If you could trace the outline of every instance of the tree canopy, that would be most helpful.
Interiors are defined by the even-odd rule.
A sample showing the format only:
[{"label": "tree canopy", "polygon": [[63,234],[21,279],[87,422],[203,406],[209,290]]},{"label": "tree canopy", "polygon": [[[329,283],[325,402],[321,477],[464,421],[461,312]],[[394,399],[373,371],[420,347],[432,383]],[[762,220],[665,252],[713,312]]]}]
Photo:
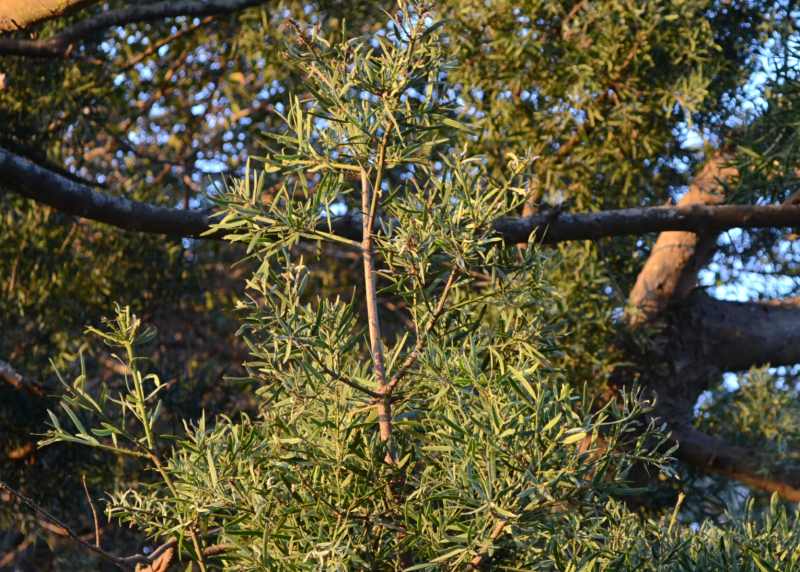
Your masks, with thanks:
[{"label": "tree canopy", "polygon": [[254,0],[48,1],[0,6],[0,406],[0,569],[395,570],[800,570],[800,465],[798,253],[798,11],[784,0],[550,0],[428,3],[268,2]]}]

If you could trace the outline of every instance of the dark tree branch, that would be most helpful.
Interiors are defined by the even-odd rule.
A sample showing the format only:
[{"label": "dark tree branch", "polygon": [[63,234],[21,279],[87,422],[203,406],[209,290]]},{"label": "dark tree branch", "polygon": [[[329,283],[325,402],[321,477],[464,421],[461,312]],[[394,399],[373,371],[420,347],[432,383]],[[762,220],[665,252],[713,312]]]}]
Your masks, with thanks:
[{"label": "dark tree branch", "polygon": [[594,213],[561,213],[556,216],[544,213],[527,217],[498,219],[493,226],[497,233],[507,241],[517,243],[526,241],[529,235],[534,232],[540,233],[542,243],[549,243],[580,240],[595,240],[600,238],[668,231],[717,232],[733,228],[754,228],[791,227],[800,225],[800,209],[796,206],[771,205],[767,206],[729,205],[709,206],[694,205],[686,207],[647,207],[602,211]]},{"label": "dark tree branch", "polygon": [[65,213],[106,223],[127,230],[178,236],[196,236],[209,229],[209,213],[205,211],[182,210],[157,206],[100,193],[86,186],[55,173],[0,147],[0,185],[12,191],[52,207]]},{"label": "dark tree branch", "polygon": [[[766,206],[747,206],[737,205],[703,206],[694,205],[689,207],[649,207],[614,210],[591,213],[542,213],[527,217],[498,219],[493,225],[496,232],[507,241],[514,243],[525,242],[532,233],[537,232],[541,242],[552,243],[676,230],[697,232],[720,231],[731,228],[800,227],[800,205]],[[101,193],[42,167],[0,147],[0,183],[9,190],[66,213],[116,226],[122,229],[178,237],[196,237],[210,229],[209,211],[185,210],[157,206]],[[361,238],[360,222],[351,217],[341,217],[331,222],[331,232],[357,241]],[[319,227],[328,231],[328,224],[323,222]],[[219,234],[205,238],[221,239]]]},{"label": "dark tree branch", "polygon": [[151,4],[135,4],[122,9],[104,12],[77,23],[65,29],[53,37],[37,40],[18,38],[0,38],[0,54],[34,57],[63,57],[68,55],[76,42],[97,33],[116,26],[123,26],[131,23],[155,21],[178,16],[200,17],[233,12],[263,3],[265,0],[167,0]]},{"label": "dark tree branch", "polygon": [[696,290],[677,311],[675,322],[677,326],[676,336],[682,337],[697,348],[698,359],[723,371],[738,371],[761,365],[783,366],[800,363],[800,304],[796,299],[779,302],[733,302],[714,299],[701,290]]},{"label": "dark tree branch", "polygon": [[730,444],[718,438],[708,435],[686,423],[669,424],[673,436],[679,446],[676,455],[682,461],[704,472],[717,474],[743,483],[753,488],[769,492],[776,492],[791,502],[800,502],[800,466],[775,465],[774,461],[760,451]]}]

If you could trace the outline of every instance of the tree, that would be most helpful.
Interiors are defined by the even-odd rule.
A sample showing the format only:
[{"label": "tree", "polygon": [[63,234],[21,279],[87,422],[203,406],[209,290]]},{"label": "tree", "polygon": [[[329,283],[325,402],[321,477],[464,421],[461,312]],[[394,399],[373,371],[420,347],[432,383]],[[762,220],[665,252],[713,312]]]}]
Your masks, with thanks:
[{"label": "tree", "polygon": [[[391,19],[371,9],[350,13],[338,5],[298,5],[280,13],[233,2],[146,4],[140,9],[94,6],[43,26],[43,38],[0,37],[0,50],[12,55],[1,97],[10,129],[0,144],[5,220],[6,350],[16,365],[1,370],[15,399],[41,414],[50,407],[46,443],[81,443],[95,456],[75,458],[84,467],[115,454],[117,471],[91,470],[94,487],[116,491],[107,504],[110,519],[132,525],[161,545],[154,553],[124,557],[121,546],[83,541],[60,514],[68,503],[23,491],[33,472],[16,468],[2,485],[11,506],[66,533],[87,550],[117,566],[166,570],[177,558],[194,560],[201,569],[448,568],[791,569],[797,557],[795,514],[786,503],[800,498],[792,448],[796,445],[797,393],[792,369],[763,369],[797,364],[791,227],[800,219],[794,200],[794,12],[782,4],[683,2],[681,6],[539,2],[392,8]],[[175,293],[210,292],[187,306],[197,320],[174,348],[153,346],[156,337],[126,306],[93,334],[122,355],[120,364],[76,334],[81,323],[95,323],[114,297],[157,319],[162,336],[186,305]],[[245,370],[233,370],[252,414],[240,414],[210,393],[220,372],[187,365],[208,355],[236,368],[246,350]],[[742,293],[757,282],[741,271],[772,274],[760,283],[784,297],[736,303],[708,295],[715,274]],[[754,72],[770,61],[762,107],[746,114]],[[239,332],[232,337],[226,301],[238,296],[234,284],[246,284]],[[210,411],[190,407],[197,393],[175,400],[173,376],[191,379]],[[61,386],[60,414],[45,396],[56,389],[40,361],[53,355]],[[678,133],[689,124],[708,139],[702,152],[684,148]],[[45,447],[37,465],[45,470],[75,447]],[[241,257],[249,279],[228,272],[224,262]],[[223,180],[206,184],[192,167],[225,173]],[[32,330],[43,340],[31,353],[20,349]],[[236,339],[233,353],[214,355],[220,339]],[[31,442],[19,428],[7,456]],[[677,206],[657,206],[688,183]],[[269,138],[257,151],[247,147],[256,133]],[[14,369],[23,367],[42,381],[32,385]],[[199,16],[171,28],[164,17]],[[40,73],[13,73],[37,60]],[[29,112],[46,100],[55,114]],[[733,389],[721,374],[740,371]],[[76,224],[75,215],[107,224]]]}]

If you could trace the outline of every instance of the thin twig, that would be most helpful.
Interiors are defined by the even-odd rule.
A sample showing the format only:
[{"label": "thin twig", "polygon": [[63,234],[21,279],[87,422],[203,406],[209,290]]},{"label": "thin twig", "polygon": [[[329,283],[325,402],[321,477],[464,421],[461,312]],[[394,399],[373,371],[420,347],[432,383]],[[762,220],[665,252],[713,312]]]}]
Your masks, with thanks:
[{"label": "thin twig", "polygon": [[31,499],[12,488],[4,482],[0,480],[0,490],[5,490],[41,517],[63,529],[67,536],[75,542],[122,569],[128,570],[132,570],[131,565],[124,559],[109,553],[97,546],[85,541],[71,528],[37,504]]},{"label": "thin twig", "polygon": [[346,377],[340,373],[326,366],[316,354],[312,353],[312,357],[316,362],[320,369],[329,376],[338,381],[350,387],[366,394],[375,399],[379,399],[383,396],[381,393],[374,391],[361,384]]},{"label": "thin twig", "polygon": [[173,34],[162,39],[156,42],[146,50],[136,56],[124,64],[118,71],[123,72],[130,69],[140,62],[156,52],[162,47],[186,35],[190,34],[205,25],[213,21],[217,17],[213,15],[204,18],[197,23],[177,31]]},{"label": "thin twig", "polygon": [[387,392],[390,396],[398,384],[416,362],[421,354],[430,333],[438,320],[444,312],[445,303],[456,277],[457,269],[453,268],[450,273],[436,307],[428,324],[423,334],[418,334],[414,349],[406,356],[404,361],[393,375],[387,385]]},{"label": "thin twig", "polygon": [[93,502],[90,495],[86,482],[85,473],[82,477],[82,483],[86,498],[92,513],[95,537],[95,545],[99,548],[101,547],[100,540],[100,530],[98,522],[98,518],[96,510]]},{"label": "thin twig", "polygon": [[189,534],[191,540],[194,548],[198,559],[197,562],[202,572],[206,572],[206,568],[204,556],[204,553],[202,549],[197,535],[195,530],[190,529]]},{"label": "thin twig", "polygon": [[508,522],[507,520],[501,519],[496,523],[488,540],[484,545],[481,550],[469,563],[468,569],[473,570],[478,569],[483,562],[486,555],[493,544],[503,531]]}]

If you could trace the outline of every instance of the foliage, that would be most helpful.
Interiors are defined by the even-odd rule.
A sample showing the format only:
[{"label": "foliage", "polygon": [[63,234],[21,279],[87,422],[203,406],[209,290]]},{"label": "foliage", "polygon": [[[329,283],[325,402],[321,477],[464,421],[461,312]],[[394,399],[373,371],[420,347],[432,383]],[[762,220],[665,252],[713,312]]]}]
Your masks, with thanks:
[{"label": "foliage", "polygon": [[[307,72],[308,99],[291,98],[282,129],[258,164],[217,198],[221,216],[214,229],[243,244],[256,265],[240,310],[245,315],[240,333],[250,349],[247,380],[258,386],[258,416],[201,418],[176,437],[159,431],[160,395],[165,386],[135,351],[153,336],[126,307],[94,333],[122,353],[125,389],[114,395],[103,384],[91,390],[84,373],[65,385],[64,421],[51,412],[52,429],[42,444],[69,441],[139,459],[151,468],[154,478],[111,495],[108,515],[161,539],[177,533],[185,557],[234,570],[267,569],[461,569],[471,565],[507,569],[747,570],[797,567],[796,519],[776,505],[763,516],[748,515],[724,529],[705,523],[696,533],[679,518],[679,505],[662,517],[637,517],[621,500],[643,492],[630,481],[634,466],[671,480],[673,470],[662,429],[647,417],[651,404],[634,394],[616,406],[595,407],[589,395],[577,393],[556,364],[564,326],[553,322],[559,295],[548,282],[546,268],[557,262],[534,242],[521,250],[492,236],[488,222],[519,207],[527,197],[525,182],[532,160],[509,154],[503,178],[491,177],[485,160],[454,151],[430,158],[446,133],[469,129],[453,119],[452,103],[440,85],[446,73],[439,26],[425,14],[409,9],[394,18],[385,36],[331,43],[318,36],[299,36],[297,57]],[[324,255],[328,241],[378,256],[377,274],[366,264],[361,280],[349,296],[327,297],[311,286],[308,259]],[[374,341],[376,317],[368,303],[376,288],[404,309],[407,327],[385,341],[385,373],[381,371],[384,349]],[[332,226],[361,204],[362,242],[332,234]],[[204,555],[204,546],[226,546],[216,561]],[[389,410],[392,422],[387,437],[379,415]],[[265,184],[275,172],[281,175],[277,187]]]},{"label": "foliage", "polygon": [[[487,223],[497,216],[558,206],[586,210],[661,204],[679,195],[703,154],[684,145],[690,128],[712,143],[734,136],[741,181],[730,200],[744,203],[781,201],[796,187],[796,81],[792,15],[783,2],[687,0],[667,2],[527,0],[520,2],[442,2],[401,13],[387,25],[382,3],[290,2],[202,20],[180,18],[115,27],[102,42],[81,42],[70,57],[54,61],[4,56],[0,94],[0,144],[112,193],[165,206],[218,207],[217,226],[234,246],[140,236],[74,219],[0,191],[0,353],[59,399],[30,400],[0,386],[1,452],[22,449],[49,418],[48,445],[27,465],[1,457],[1,477],[76,519],[84,508],[78,476],[87,472],[92,491],[110,491],[107,515],[161,542],[177,535],[182,558],[231,569],[462,569],[474,558],[496,569],[795,570],[797,526],[793,508],[759,497],[743,501],[750,490],[707,475],[686,474],[672,459],[644,396],[629,394],[620,410],[597,401],[619,361],[620,310],[652,241],[642,238],[542,247],[533,239],[526,249],[499,243]],[[696,423],[734,443],[762,446],[784,463],[796,441],[796,372],[752,372],[739,378],[739,390],[717,387]],[[726,235],[705,284],[741,286],[741,276],[779,276],[779,294],[795,292],[795,247],[782,232],[762,231]],[[360,270],[364,213],[373,214],[374,278]],[[369,296],[376,294],[386,382],[382,384],[370,325]],[[98,11],[126,5],[112,0],[43,25],[42,37]],[[677,507],[635,509],[659,489],[683,491]],[[96,323],[116,299],[123,306],[87,340],[78,335],[82,324]],[[376,403],[392,409],[391,437],[383,440]],[[762,89],[750,86],[754,70],[772,74]],[[765,107],[745,116],[739,111],[762,96]],[[238,334],[230,314],[236,299],[241,320]],[[764,65],[764,42],[774,50],[774,64]],[[212,545],[225,547],[215,556],[199,556]]]}]

